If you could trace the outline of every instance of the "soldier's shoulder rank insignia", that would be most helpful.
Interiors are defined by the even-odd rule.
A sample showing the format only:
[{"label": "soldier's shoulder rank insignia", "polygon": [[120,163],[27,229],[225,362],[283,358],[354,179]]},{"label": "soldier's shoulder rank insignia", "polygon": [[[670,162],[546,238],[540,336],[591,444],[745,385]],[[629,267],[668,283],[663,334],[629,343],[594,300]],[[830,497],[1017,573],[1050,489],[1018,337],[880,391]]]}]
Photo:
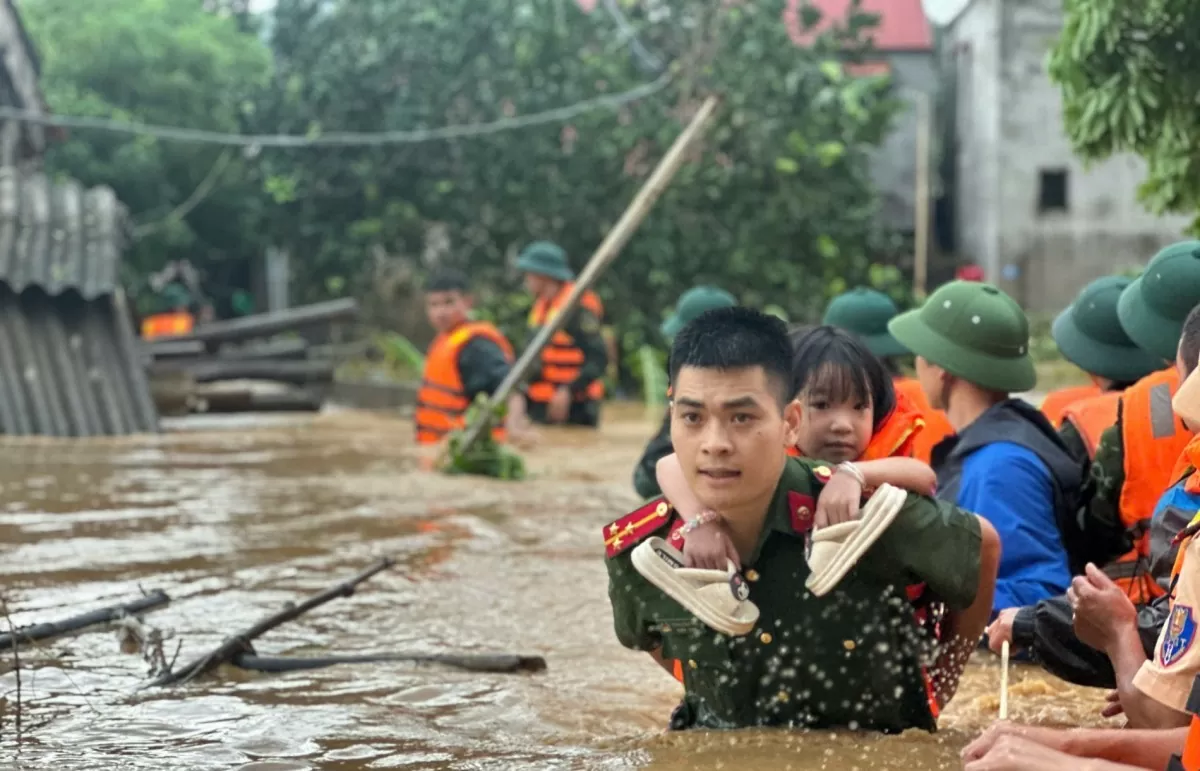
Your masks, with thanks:
[{"label": "soldier's shoulder rank insignia", "polygon": [[674,511],[665,499],[659,499],[650,502],[630,513],[604,526],[603,535],[607,557],[611,558],[624,552],[664,526],[672,515]]}]

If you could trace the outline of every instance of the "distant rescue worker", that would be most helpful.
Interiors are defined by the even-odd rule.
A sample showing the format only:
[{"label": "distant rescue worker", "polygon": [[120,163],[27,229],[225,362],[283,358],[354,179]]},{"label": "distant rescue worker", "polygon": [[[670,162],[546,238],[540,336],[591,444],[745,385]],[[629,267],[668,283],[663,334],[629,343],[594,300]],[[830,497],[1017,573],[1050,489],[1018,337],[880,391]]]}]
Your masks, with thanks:
[{"label": "distant rescue worker", "polygon": [[[604,378],[608,363],[608,349],[602,333],[604,310],[599,297],[589,290],[584,293],[577,308],[572,312],[564,325],[550,340],[540,353],[541,368],[532,377],[526,390],[529,417],[540,423],[568,424],[594,427],[598,425],[605,391]],[[535,242],[527,247],[518,258],[517,266],[524,274],[525,286],[535,299],[528,318],[529,331],[533,334],[559,312],[574,286],[574,275],[568,264],[565,252],[557,245],[547,242]]]},{"label": "distant rescue worker", "polygon": [[[706,311],[717,308],[734,306],[738,303],[732,294],[713,286],[702,285],[691,288],[681,295],[671,316],[666,319],[661,327],[662,334],[669,342],[687,324]],[[673,452],[670,436],[670,408],[668,407],[659,431],[648,443],[634,473],[633,481],[636,492],[643,498],[649,498],[662,494],[656,476],[656,465],[660,459]]]},{"label": "distant rescue worker", "polygon": [[[428,349],[421,386],[418,392],[414,419],[418,444],[435,444],[443,441],[451,431],[462,428],[466,411],[479,394],[491,395],[508,374],[514,360],[513,349],[503,333],[489,322],[471,320],[472,301],[467,277],[459,271],[445,270],[431,277],[423,290],[427,318],[438,333]],[[519,432],[524,419],[521,399],[510,400],[510,411],[506,422]],[[495,434],[498,439],[506,438],[504,429],[498,427]]]},{"label": "distant rescue worker", "polygon": [[895,392],[901,395],[920,412],[925,425],[913,438],[911,455],[927,463],[931,461],[933,447],[954,432],[944,412],[931,406],[917,379],[903,375],[899,360],[913,356],[888,330],[888,322],[899,313],[896,303],[884,293],[865,287],[858,287],[833,298],[825,313],[822,324],[838,327],[853,333],[863,340],[871,352],[883,362],[892,375]]},{"label": "distant rescue worker", "polygon": [[[994,529],[978,517],[927,497],[901,494],[899,511],[856,562],[833,589],[819,597],[804,587],[811,575],[807,545],[816,523],[818,500],[835,477],[848,500],[860,501],[865,491],[854,474],[811,460],[787,457],[800,427],[800,407],[793,399],[791,349],[785,323],[759,312],[739,307],[711,310],[684,327],[673,343],[670,360],[672,442],[688,485],[709,514],[724,519],[744,572],[684,569],[681,561],[663,562],[658,571],[687,586],[677,594],[701,599],[710,611],[693,615],[634,563],[656,537],[678,550],[692,530],[664,498],[654,501],[603,527],[609,594],[617,638],[627,648],[644,651],[669,673],[679,660],[685,697],[670,719],[671,729],[732,729],[755,726],[834,728],[895,733],[911,728],[935,730],[938,711],[954,693],[964,664],[978,640],[989,612],[1000,547]],[[918,620],[907,598],[909,585],[922,585],[949,607],[937,641]],[[842,525],[858,532],[854,520]]]},{"label": "distant rescue worker", "polygon": [[1047,395],[1040,409],[1059,430],[1064,440],[1078,457],[1091,459],[1102,432],[1115,423],[1119,396],[1101,400],[1105,408],[1087,411],[1089,423],[1082,423],[1080,411],[1067,416],[1068,409],[1093,397],[1105,394],[1118,394],[1137,381],[1162,367],[1161,360],[1132,341],[1120,325],[1117,307],[1120,294],[1134,281],[1131,277],[1109,276],[1097,279],[1085,287],[1074,302],[1057,317],[1052,326],[1052,336],[1062,356],[1088,374],[1090,385],[1059,389]]}]

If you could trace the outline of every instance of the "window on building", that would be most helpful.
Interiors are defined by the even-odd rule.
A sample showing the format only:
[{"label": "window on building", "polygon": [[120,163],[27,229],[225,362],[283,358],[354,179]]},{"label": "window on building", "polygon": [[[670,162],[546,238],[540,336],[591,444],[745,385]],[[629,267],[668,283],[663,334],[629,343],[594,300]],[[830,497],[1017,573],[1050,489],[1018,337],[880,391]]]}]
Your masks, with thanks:
[{"label": "window on building", "polygon": [[1068,190],[1068,171],[1064,169],[1043,169],[1040,173],[1038,208],[1038,213],[1065,212],[1069,209]]}]

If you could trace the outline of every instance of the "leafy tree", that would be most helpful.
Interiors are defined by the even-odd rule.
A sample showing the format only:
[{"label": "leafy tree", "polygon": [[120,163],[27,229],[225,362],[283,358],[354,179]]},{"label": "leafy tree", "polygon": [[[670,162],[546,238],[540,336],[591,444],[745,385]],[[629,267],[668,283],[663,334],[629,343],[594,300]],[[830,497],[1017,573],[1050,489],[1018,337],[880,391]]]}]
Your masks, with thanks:
[{"label": "leafy tree", "polygon": [[[708,91],[718,91],[726,98],[719,119],[598,288],[611,318],[619,320],[624,351],[637,351],[681,292],[698,281],[722,284],[753,305],[779,304],[795,320],[817,316],[831,293],[869,278],[872,262],[887,258],[897,245],[877,226],[877,203],[868,172],[869,152],[884,136],[895,108],[886,79],[850,77],[842,64],[868,54],[863,42],[874,20],[860,13],[804,49],[791,44],[781,18],[782,2],[687,4],[682,14],[658,3],[621,4],[640,34],[635,46],[623,39],[610,14],[562,0],[515,0],[481,3],[471,0],[281,0],[271,22],[276,69],[273,87],[257,113],[265,125],[295,133],[433,128],[525,115],[628,89],[657,76],[644,50],[669,63],[674,76],[660,93],[619,109],[587,112],[568,121],[468,138],[360,149],[339,148],[271,153],[263,157],[267,186],[279,203],[271,229],[302,267],[305,297],[380,285],[379,264],[401,265],[402,285],[439,260],[469,268],[493,314],[512,329],[521,323],[525,307],[511,263],[520,246],[538,237],[559,241],[580,268]],[[811,27],[818,15],[809,8],[803,20]]]},{"label": "leafy tree", "polygon": [[[1200,5],[1190,0],[1152,0],[1125,4],[1108,0],[1064,0],[1065,24],[1050,58],[1050,75],[1060,84],[1064,99],[1064,119],[1075,150],[1086,159],[1102,159],[1126,150],[1137,154],[1147,161],[1150,173],[1140,189],[1140,198],[1155,213],[1174,212],[1195,215],[1200,211],[1200,115],[1196,108],[1196,95],[1200,90],[1200,53],[1195,46],[1195,31],[1200,28]],[[1199,216],[1192,229],[1200,228]]]},{"label": "leafy tree", "polygon": [[[81,3],[74,0],[27,0],[20,8],[44,62],[41,82],[51,109],[61,113],[234,132],[241,131],[270,70],[270,51],[246,27],[245,16],[232,7],[212,14],[200,0],[111,0]],[[125,265],[135,277],[160,267],[165,260],[186,258],[212,273],[244,273],[247,262],[260,251],[264,200],[252,168],[239,150],[89,130],[79,131],[48,154],[48,169],[75,176],[88,185],[109,184],[130,210],[136,239]],[[139,298],[144,309],[148,298]]]}]

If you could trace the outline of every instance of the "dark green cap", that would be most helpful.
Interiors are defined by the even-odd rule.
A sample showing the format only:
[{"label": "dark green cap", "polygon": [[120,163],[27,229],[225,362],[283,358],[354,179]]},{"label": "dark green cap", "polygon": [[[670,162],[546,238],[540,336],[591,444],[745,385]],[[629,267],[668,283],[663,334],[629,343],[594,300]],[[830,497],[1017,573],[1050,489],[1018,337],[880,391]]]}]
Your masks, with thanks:
[{"label": "dark green cap", "polygon": [[1073,304],[1058,316],[1052,325],[1052,336],[1064,357],[1088,373],[1112,380],[1128,383],[1135,381],[1163,367],[1160,358],[1138,347],[1122,328],[1117,309],[1122,292],[1134,281],[1131,277],[1109,276],[1095,280],[1084,288]]},{"label": "dark green cap", "polygon": [[673,338],[687,324],[708,310],[736,306],[737,302],[733,295],[716,287],[703,285],[692,288],[681,295],[677,302],[674,313],[662,324],[661,329],[663,335],[668,338]]},{"label": "dark green cap", "polygon": [[1036,373],[1029,352],[1029,327],[1025,314],[1013,299],[992,284],[967,281],[954,281],[940,287],[929,297],[921,308],[898,315],[887,326],[898,341],[912,352],[959,378],[988,390],[1007,393],[1031,390],[1036,383]]},{"label": "dark green cap", "polygon": [[823,324],[837,327],[850,332],[861,338],[874,355],[880,357],[904,356],[910,353],[888,330],[888,322],[900,312],[893,300],[884,293],[865,287],[857,287],[834,298],[828,306],[823,319]]},{"label": "dark green cap", "polygon": [[1200,303],[1200,241],[1184,241],[1166,247],[1152,259],[1141,276],[1130,284],[1122,293],[1118,303],[1118,314],[1121,325],[1133,342],[1143,349],[1166,361],[1175,361],[1184,321],[1194,306]]},{"label": "dark green cap", "polygon": [[517,268],[523,272],[546,276],[559,281],[570,281],[574,279],[574,274],[569,265],[565,251],[557,245],[546,241],[538,241],[528,245],[519,256],[517,262]]}]

